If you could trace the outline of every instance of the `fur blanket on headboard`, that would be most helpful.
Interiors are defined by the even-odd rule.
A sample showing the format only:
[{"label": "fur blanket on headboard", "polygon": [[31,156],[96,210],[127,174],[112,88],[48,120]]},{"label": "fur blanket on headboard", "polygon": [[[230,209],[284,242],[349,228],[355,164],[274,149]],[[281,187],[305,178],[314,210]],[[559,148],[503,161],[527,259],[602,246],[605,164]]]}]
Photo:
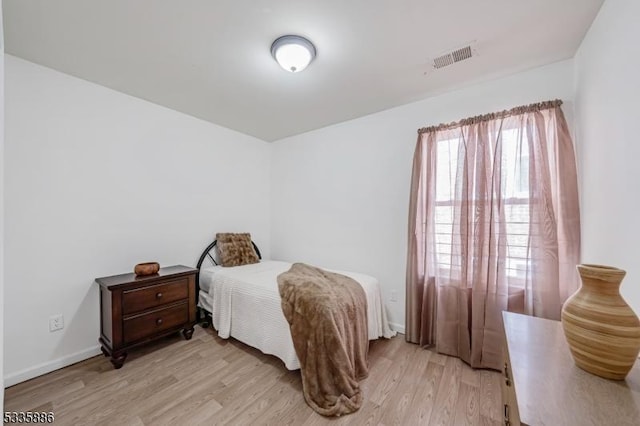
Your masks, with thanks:
[{"label": "fur blanket on headboard", "polygon": [[365,291],[355,280],[340,274],[330,272],[301,263],[296,263],[287,271],[277,277],[284,315],[289,324],[295,350],[300,362],[304,396],[307,403],[317,412],[326,416],[338,416],[354,412],[359,409],[363,401],[361,390],[358,382],[368,376],[368,343],[367,301]]}]

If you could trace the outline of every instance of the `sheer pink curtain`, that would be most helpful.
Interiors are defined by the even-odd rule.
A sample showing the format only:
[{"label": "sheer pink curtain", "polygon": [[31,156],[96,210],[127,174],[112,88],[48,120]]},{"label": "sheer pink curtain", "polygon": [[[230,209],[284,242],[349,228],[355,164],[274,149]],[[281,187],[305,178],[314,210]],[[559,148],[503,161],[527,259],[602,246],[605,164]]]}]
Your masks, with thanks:
[{"label": "sheer pink curtain", "polygon": [[502,361],[501,312],[507,310],[558,320],[562,304],[578,287],[576,268],[580,249],[580,226],[576,170],[573,146],[559,101],[551,101],[420,130],[414,157],[409,220],[407,277],[406,340],[425,346],[435,345],[436,351],[461,358],[472,366],[500,369]]}]

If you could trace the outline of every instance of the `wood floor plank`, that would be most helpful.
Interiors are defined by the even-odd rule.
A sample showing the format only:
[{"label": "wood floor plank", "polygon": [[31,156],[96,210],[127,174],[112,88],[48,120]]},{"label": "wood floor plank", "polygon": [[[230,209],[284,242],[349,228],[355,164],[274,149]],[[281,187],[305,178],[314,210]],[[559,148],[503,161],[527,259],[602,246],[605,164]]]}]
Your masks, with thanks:
[{"label": "wood floor plank", "polygon": [[500,380],[502,376],[501,374],[493,371],[485,370],[479,371],[481,384],[480,389],[480,415],[492,420],[502,421],[501,386]]},{"label": "wood floor plank", "polygon": [[403,425],[456,424],[499,425],[501,420],[500,401],[500,373],[473,370],[460,361],[405,342],[403,336],[370,342],[370,375],[361,384],[364,400],[359,412],[338,418],[326,418],[314,412],[304,401],[299,371],[288,371],[280,360],[232,339],[225,340],[218,337],[214,330],[197,327],[193,337],[189,342],[176,334],[131,352],[123,368],[114,370],[106,357],[99,356],[17,385],[5,390],[5,408],[14,411],[54,411],[58,425],[198,425],[202,424],[313,425]]},{"label": "wood floor plank", "polygon": [[123,405],[133,402],[141,402],[153,397],[157,390],[165,388],[175,382],[175,378],[168,376],[162,377],[152,377],[133,383],[126,387],[126,392],[112,393],[106,394],[100,399],[95,401],[79,410],[65,410],[55,409],[56,420],[56,424],[71,425],[93,425],[108,420],[121,412],[120,409]]},{"label": "wood floor plank", "polygon": [[[194,403],[197,405],[213,400],[218,405],[220,404],[215,400],[211,394],[211,383],[216,377],[228,364],[224,359],[212,360],[212,364],[209,368],[195,372],[190,376],[185,377],[162,391],[162,395],[151,400],[131,407],[146,424],[153,424],[164,416],[164,414],[173,411],[183,411],[184,407]],[[124,410],[129,407],[123,407]]]},{"label": "wood floor plank", "polygon": [[[364,426],[373,426],[379,424],[382,416],[387,408],[387,407],[378,405],[369,400],[367,400],[360,409],[357,413],[358,417],[357,422]],[[340,421],[345,425],[350,425],[354,424],[355,420],[351,420],[351,415],[343,417]],[[331,420],[327,420],[327,424],[330,424]],[[318,415],[315,412],[314,415]]]},{"label": "wood floor plank", "polygon": [[429,362],[421,381],[409,406],[403,422],[408,425],[425,425],[429,423],[434,410],[436,397],[442,378],[444,367],[438,363]]},{"label": "wood floor plank", "polygon": [[370,361],[374,361],[376,357],[383,357],[389,359],[395,357],[399,350],[406,347],[406,343],[403,335],[399,335],[394,338],[390,339],[381,339],[370,341],[370,348],[369,355]]},{"label": "wood floor plank", "polygon": [[461,381],[457,403],[455,410],[455,415],[453,424],[457,426],[477,425],[480,421],[479,404],[479,387],[472,386]]},{"label": "wood floor plank", "polygon": [[392,360],[381,357],[374,362],[370,362],[370,369],[368,378],[360,383],[361,389],[366,398],[369,399],[381,385],[382,381],[386,378],[386,373],[394,363]]},{"label": "wood floor plank", "polygon": [[441,380],[436,397],[434,410],[431,417],[430,424],[436,426],[453,424],[456,404],[459,394],[459,390],[461,382],[461,377],[462,361],[456,358],[447,357]]},{"label": "wood floor plank", "polygon": [[462,373],[461,382],[479,388],[481,384],[480,379],[480,375],[478,370],[473,370],[470,366],[463,362],[462,367]]},{"label": "wood floor plank", "polygon": [[481,415],[480,416],[480,420],[479,425],[484,426],[502,426],[503,422],[499,420],[497,420]]},{"label": "wood floor plank", "polygon": [[287,397],[290,393],[292,386],[298,387],[294,383],[301,381],[299,374],[288,372],[283,375],[269,390],[263,398],[258,399],[249,405],[240,413],[230,421],[230,423],[239,424],[282,424],[284,419],[288,417],[288,412],[292,410],[297,410],[300,402],[304,403],[304,399],[302,393],[296,393],[298,398]]},{"label": "wood floor plank", "polygon": [[404,351],[395,359],[390,368],[385,369],[385,373],[382,379],[371,394],[367,396],[367,399],[378,405],[382,405],[392,392],[394,392],[400,379],[405,371],[411,359],[416,353],[416,352],[421,350],[418,346],[412,345],[412,347]]},{"label": "wood floor plank", "polygon": [[418,388],[424,379],[424,375],[428,366],[431,353],[417,347],[405,366],[403,374],[394,391],[385,405],[390,408],[386,409],[379,423],[386,425],[401,425],[409,407]]},{"label": "wood floor plank", "polygon": [[[77,368],[64,368],[36,378],[15,385],[6,389],[5,393],[5,397],[11,401],[17,400],[21,396],[28,394],[34,396],[38,394],[45,394],[51,390],[68,385],[75,382],[84,376],[84,371],[81,371]],[[95,358],[90,359],[73,365],[79,367],[92,363]]]},{"label": "wood floor plank", "polygon": [[444,367],[446,364],[446,362],[449,357],[445,355],[436,352],[432,349],[427,349],[432,352],[432,356],[431,361],[432,362],[442,365]]},{"label": "wood floor plank", "polygon": [[275,366],[263,363],[251,372],[250,376],[243,380],[237,381],[231,386],[227,386],[223,394],[218,394],[215,398],[223,407],[215,420],[221,423],[227,423],[232,419],[244,411],[246,407],[269,392],[270,388],[275,385],[281,376],[287,373],[285,369],[277,369]]},{"label": "wood floor plank", "polygon": [[294,395],[290,395],[292,405],[284,411],[265,416],[264,421],[262,419],[256,423],[259,424],[278,426],[283,425],[292,426],[296,426],[304,424],[306,420],[310,418],[312,415],[321,416],[314,412],[306,403],[302,394],[302,390]]},{"label": "wood floor plank", "polygon": [[76,391],[84,389],[84,382],[78,378],[74,378],[74,380],[67,384],[60,385],[53,387],[44,386],[32,393],[26,393],[14,398],[8,397],[5,406],[5,410],[10,411],[31,411],[36,407],[52,400],[62,398]]},{"label": "wood floor plank", "polygon": [[153,420],[144,423],[148,425],[168,426],[184,424],[191,424],[195,425],[204,424],[211,424],[206,422],[215,418],[222,407],[215,399],[207,398],[192,398],[194,399],[183,400],[181,404],[174,406],[173,409],[167,410],[161,415],[153,418]]},{"label": "wood floor plank", "polygon": [[130,426],[145,426],[142,420],[137,416],[133,416],[127,413],[120,412],[113,416],[106,419],[95,424],[95,426],[111,426],[115,425]]},{"label": "wood floor plank", "polygon": [[104,401],[104,395],[110,396],[115,395],[121,392],[129,392],[132,388],[129,382],[121,377],[115,376],[107,379],[106,382],[94,383],[92,387],[87,387],[65,397],[52,400],[52,410],[56,415],[56,420],[62,418],[75,412],[86,412],[90,406],[100,406]]}]

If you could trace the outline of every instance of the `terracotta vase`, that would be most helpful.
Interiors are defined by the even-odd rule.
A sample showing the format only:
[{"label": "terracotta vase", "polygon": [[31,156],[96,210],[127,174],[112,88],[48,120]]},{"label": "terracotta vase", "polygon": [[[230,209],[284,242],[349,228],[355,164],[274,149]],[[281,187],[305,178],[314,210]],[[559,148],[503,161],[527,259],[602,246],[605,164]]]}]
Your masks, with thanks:
[{"label": "terracotta vase", "polygon": [[640,352],[640,321],[634,312],[621,296],[619,290],[621,282],[627,272],[621,269],[605,266],[584,264],[577,266],[582,282],[581,288],[563,304],[561,319],[564,331],[573,358],[577,366],[591,373],[608,379],[623,380],[630,371]]}]

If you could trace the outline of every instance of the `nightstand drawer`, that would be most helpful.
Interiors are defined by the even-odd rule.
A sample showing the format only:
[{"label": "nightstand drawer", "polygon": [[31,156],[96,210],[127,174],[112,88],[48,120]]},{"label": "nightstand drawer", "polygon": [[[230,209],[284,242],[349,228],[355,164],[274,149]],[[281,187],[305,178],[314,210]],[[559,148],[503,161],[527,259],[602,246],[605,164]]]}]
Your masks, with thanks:
[{"label": "nightstand drawer", "polygon": [[156,310],[143,314],[124,319],[123,324],[123,337],[125,343],[132,343],[171,328],[187,323],[189,318],[188,302],[170,306],[166,308]]},{"label": "nightstand drawer", "polygon": [[134,313],[180,300],[188,298],[188,277],[183,277],[178,279],[160,284],[131,290],[127,290],[123,292],[123,314],[129,314]]}]

